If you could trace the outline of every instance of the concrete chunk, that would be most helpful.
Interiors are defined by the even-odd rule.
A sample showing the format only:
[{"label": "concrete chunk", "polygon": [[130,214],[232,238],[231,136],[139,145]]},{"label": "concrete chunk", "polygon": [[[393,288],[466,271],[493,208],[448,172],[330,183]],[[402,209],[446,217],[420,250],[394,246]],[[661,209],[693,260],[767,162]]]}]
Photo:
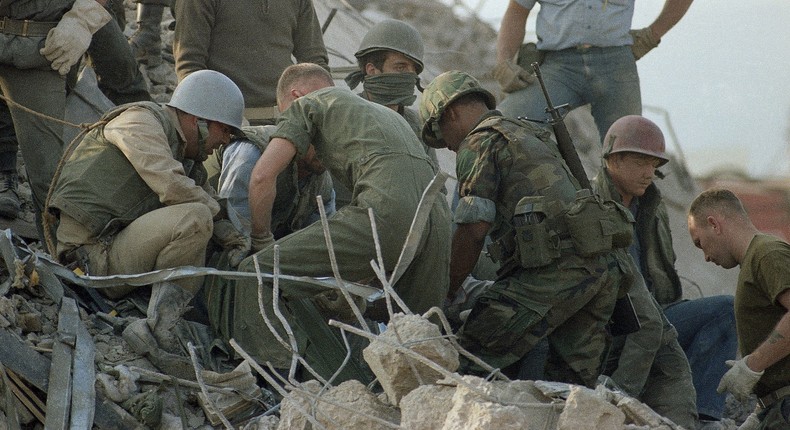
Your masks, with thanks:
[{"label": "concrete chunk", "polygon": [[574,430],[582,428],[592,428],[600,430],[620,430],[623,426],[625,419],[625,414],[605,399],[599,396],[593,391],[584,387],[574,386],[571,390],[566,402],[565,407],[559,418],[558,426],[559,430]]},{"label": "concrete chunk", "polygon": [[[372,342],[363,352],[363,357],[381,384],[390,402],[397,406],[401,398],[420,385],[433,383],[442,378],[442,375],[425,365],[406,356],[385,342],[400,344],[418,353],[440,365],[452,373],[459,367],[458,352],[446,339],[442,339],[439,327],[421,316],[397,314],[392,319],[387,329],[380,337],[384,342],[377,340]],[[418,377],[413,369],[417,371]]]},{"label": "concrete chunk", "polygon": [[456,388],[453,386],[431,385],[423,385],[413,390],[401,399],[400,405],[401,411],[401,425],[404,430],[430,430],[441,429],[444,424],[447,415],[453,405],[452,401]]}]

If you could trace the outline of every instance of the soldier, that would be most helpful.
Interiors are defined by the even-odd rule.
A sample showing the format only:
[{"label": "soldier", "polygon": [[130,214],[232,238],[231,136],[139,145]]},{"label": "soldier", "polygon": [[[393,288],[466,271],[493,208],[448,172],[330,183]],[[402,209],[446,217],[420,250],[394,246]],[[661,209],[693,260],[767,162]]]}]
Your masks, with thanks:
[{"label": "soldier", "polygon": [[[62,119],[64,115],[66,96],[66,88],[63,78],[81,58],[90,45],[92,35],[110,21],[111,16],[100,3],[94,0],[59,0],[50,2],[17,2],[0,4],[0,15],[4,23],[0,35],[0,89],[3,95],[40,114]],[[25,162],[27,174],[30,182],[37,219],[39,220],[48,189],[62,150],[62,125],[13,106],[9,106],[20,150]],[[16,173],[10,163],[15,162],[16,154],[12,151],[3,151],[1,164],[4,189],[12,189],[16,183]],[[11,210],[15,209],[14,202],[10,202]]]},{"label": "soldier", "polygon": [[704,252],[705,260],[727,269],[739,266],[740,270],[735,295],[735,313],[739,352],[742,358],[725,362],[730,368],[723,376],[717,389],[720,393],[731,392],[739,401],[747,401],[752,392],[758,397],[757,408],[739,428],[745,430],[790,428],[790,325],[790,290],[787,282],[790,276],[790,245],[781,239],[762,233],[754,226],[737,196],[728,189],[712,189],[699,194],[691,204],[688,214],[688,230],[693,243]]},{"label": "soldier", "polygon": [[[457,173],[461,197],[453,219],[458,225],[453,237],[452,246],[449,299],[455,298],[456,292],[477,261],[487,233],[494,239],[489,251],[501,265],[499,280],[478,298],[458,334],[460,343],[480,358],[512,377],[520,376],[520,360],[545,336],[567,366],[568,375],[559,376],[562,380],[594,386],[601,371],[601,358],[607,342],[605,327],[624,279],[625,261],[619,261],[612,249],[612,236],[606,239],[584,225],[583,217],[598,223],[605,218],[630,238],[630,225],[613,203],[605,210],[577,218],[575,210],[588,204],[593,213],[600,204],[590,192],[577,194],[581,186],[570,173],[549,133],[528,123],[509,119],[494,111],[495,99],[474,78],[463,72],[454,71],[441,74],[426,87],[419,107],[424,122],[422,133],[425,143],[436,148],[446,147],[457,153]],[[466,372],[480,373],[481,369],[467,361],[463,366]],[[624,246],[624,238],[618,238],[616,246]]]},{"label": "soldier", "polygon": [[[228,142],[231,134],[240,134],[243,106],[242,94],[229,78],[215,71],[201,71],[180,82],[167,106],[144,102],[124,105],[105,114],[102,125],[89,132],[70,155],[54,185],[50,211],[60,219],[57,229],[57,256],[62,263],[79,266],[90,275],[130,274],[180,266],[203,266],[207,242],[212,238],[221,246],[235,250],[237,264],[249,249],[249,241],[232,223],[232,214],[224,213],[214,196],[202,188],[206,178],[200,162],[214,150]],[[146,319],[130,325],[124,332],[125,339],[140,353],[148,353],[153,362],[164,369],[190,361],[158,354],[159,346],[169,353],[177,353],[177,344],[172,331],[199,284],[200,279],[184,279],[154,285]],[[135,287],[121,286],[102,290],[109,298],[120,298]]]},{"label": "soldier", "polygon": [[317,63],[328,70],[328,56],[323,41],[320,25],[311,0],[239,0],[228,2],[213,0],[180,0],[174,5],[177,24],[174,35],[174,53],[176,64],[176,72],[180,80],[197,70],[208,69],[220,71],[232,79],[242,91],[245,101],[245,117],[253,125],[274,124],[279,113],[276,104],[275,90],[278,79],[285,68],[293,63],[292,56],[299,62]]},{"label": "soldier", "polygon": [[[724,360],[734,357],[735,337],[732,325],[732,308],[726,309],[727,298],[710,298],[681,302],[678,306],[691,306],[694,313],[675,313],[668,319],[653,294],[665,298],[671,294],[673,303],[680,301],[682,294],[680,280],[674,268],[675,255],[672,246],[667,212],[659,190],[653,182],[658,168],[668,162],[663,135],[658,127],[648,119],[633,115],[618,119],[608,131],[604,142],[603,167],[593,181],[593,188],[604,198],[613,200],[630,209],[635,219],[635,240],[628,250],[636,264],[635,283],[629,293],[641,325],[640,331],[615,338],[607,372],[617,384],[629,394],[685,428],[697,429],[697,409],[707,416],[705,424],[715,416],[720,420],[724,405],[723,398],[718,399],[713,386],[724,372]],[[718,370],[722,371],[719,376],[710,375]],[[689,368],[689,360],[695,364],[695,368]],[[695,407],[695,393],[699,404]]]},{"label": "soldier", "polygon": [[[406,123],[391,109],[366,101],[346,89],[334,87],[331,76],[317,64],[302,63],[287,68],[278,84],[278,104],[283,112],[270,142],[253,171],[250,186],[253,249],[260,250],[241,264],[240,270],[255,271],[253,258],[257,260],[263,272],[273,272],[274,243],[279,245],[280,269],[283,274],[310,276],[333,276],[322,225],[316,223],[274,242],[272,231],[272,207],[277,191],[277,177],[295,157],[310,162],[313,156],[353,192],[351,203],[340,209],[328,221],[340,275],[346,280],[366,282],[376,277],[369,263],[377,257],[368,211],[372,207],[376,218],[385,271],[392,271],[399,256],[423,191],[435,174],[435,169]],[[411,311],[420,313],[440,304],[447,291],[450,223],[449,211],[443,198],[434,202],[412,263],[394,287]],[[260,362],[271,361],[275,367],[288,368],[290,356],[264,335],[269,332],[258,310],[255,282],[241,281],[224,289],[209,289],[207,301],[213,325],[226,339],[233,338]],[[297,313],[296,306],[304,307],[302,298],[315,296],[326,290],[304,285],[283,284],[281,304],[291,313]],[[301,327],[300,342],[320,327]],[[271,303],[271,284],[264,279],[263,294],[269,296],[266,302]],[[306,324],[305,319],[316,312],[307,312],[305,318],[294,315],[293,324]],[[336,317],[333,310],[323,309],[324,318]],[[317,356],[306,353],[308,363],[326,352],[322,350]],[[327,369],[330,374],[338,368],[339,362]]]}]

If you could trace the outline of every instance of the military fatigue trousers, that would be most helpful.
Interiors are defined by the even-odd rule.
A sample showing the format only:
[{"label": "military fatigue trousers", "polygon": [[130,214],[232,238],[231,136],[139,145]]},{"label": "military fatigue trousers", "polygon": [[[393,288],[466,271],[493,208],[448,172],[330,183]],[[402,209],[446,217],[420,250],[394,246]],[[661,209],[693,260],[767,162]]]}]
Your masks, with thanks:
[{"label": "military fatigue trousers", "polygon": [[[624,279],[623,272],[613,253],[584,261],[575,257],[560,260],[537,270],[521,270],[506,279],[497,282],[477,300],[468,318],[458,334],[461,345],[494,367],[503,369],[517,362],[547,335],[556,353],[568,366],[577,379],[590,387],[594,386],[600,372],[602,356],[608,343],[605,327],[611,315],[618,292]],[[473,373],[479,373],[483,370],[466,361],[462,367]]]},{"label": "military fatigue trousers", "polygon": [[[231,282],[220,288],[213,288],[206,292],[206,301],[212,325],[225,340],[233,338],[260,363],[270,361],[277,368],[288,368],[291,354],[281,347],[269,330],[259,310],[258,301],[259,289],[270,320],[275,320],[272,307],[272,281],[264,278],[260,287],[255,280]],[[440,306],[447,292],[449,281],[449,252],[450,230],[449,211],[443,201],[437,200],[422,236],[418,250],[410,266],[394,287],[396,291],[413,312],[421,313],[433,306]],[[366,282],[373,279],[375,275],[369,263],[377,258],[367,209],[347,205],[328,220],[335,254],[341,277],[346,280]],[[330,260],[321,223],[316,223],[279,240],[279,269],[282,274],[317,277],[333,277]],[[287,319],[302,318],[292,312],[298,307],[302,309],[309,308],[301,299],[311,298],[328,290],[314,285],[281,281],[283,310]],[[257,259],[262,273],[273,273],[274,247],[270,246],[245,259],[238,268],[242,271],[255,272],[253,259]],[[401,240],[381,240],[381,247],[386,269],[391,271],[397,261],[405,237]],[[305,334],[296,332],[301,347],[306,344]],[[386,229],[386,222],[377,218],[378,230]],[[285,334],[277,322],[278,330],[285,339]]]}]

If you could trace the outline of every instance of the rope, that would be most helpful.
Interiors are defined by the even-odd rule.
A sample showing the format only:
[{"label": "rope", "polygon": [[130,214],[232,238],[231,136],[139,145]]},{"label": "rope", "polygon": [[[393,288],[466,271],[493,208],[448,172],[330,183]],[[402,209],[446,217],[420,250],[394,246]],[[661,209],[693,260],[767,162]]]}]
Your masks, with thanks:
[{"label": "rope", "polygon": [[71,154],[74,148],[88,132],[97,127],[105,125],[108,121],[98,121],[94,123],[84,123],[76,124],[40,113],[16,102],[10,98],[0,94],[0,99],[4,100],[10,107],[17,108],[32,115],[63,125],[80,129],[80,133],[70,142],[59,161],[52,179],[50,183],[41,216],[42,227],[46,246],[51,256],[57,260],[56,248],[51,228],[55,223],[56,219],[49,211],[49,205],[54,187],[58,180],[64,164]]}]

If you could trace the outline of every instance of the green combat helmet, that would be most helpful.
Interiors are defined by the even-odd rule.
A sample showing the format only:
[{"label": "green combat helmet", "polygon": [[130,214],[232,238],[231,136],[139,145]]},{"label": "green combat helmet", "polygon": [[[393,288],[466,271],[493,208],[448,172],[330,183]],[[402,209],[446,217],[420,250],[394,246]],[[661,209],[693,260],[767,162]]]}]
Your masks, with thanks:
[{"label": "green combat helmet", "polygon": [[496,99],[490,92],[483,88],[479,82],[469,74],[458,71],[448,71],[437,76],[424,90],[420,105],[420,118],[423,123],[422,134],[423,141],[428,145],[434,148],[443,148],[447,146],[441,136],[438,123],[447,106],[460,97],[474,92],[482,94],[489,109],[494,109],[496,105]]},{"label": "green combat helmet", "polygon": [[406,56],[416,63],[417,74],[421,73],[424,67],[423,58],[424,50],[422,38],[418,31],[408,23],[399,20],[391,19],[387,19],[376,24],[365,35],[355,56],[358,59],[372,52],[380,50],[389,50],[398,52]]}]

